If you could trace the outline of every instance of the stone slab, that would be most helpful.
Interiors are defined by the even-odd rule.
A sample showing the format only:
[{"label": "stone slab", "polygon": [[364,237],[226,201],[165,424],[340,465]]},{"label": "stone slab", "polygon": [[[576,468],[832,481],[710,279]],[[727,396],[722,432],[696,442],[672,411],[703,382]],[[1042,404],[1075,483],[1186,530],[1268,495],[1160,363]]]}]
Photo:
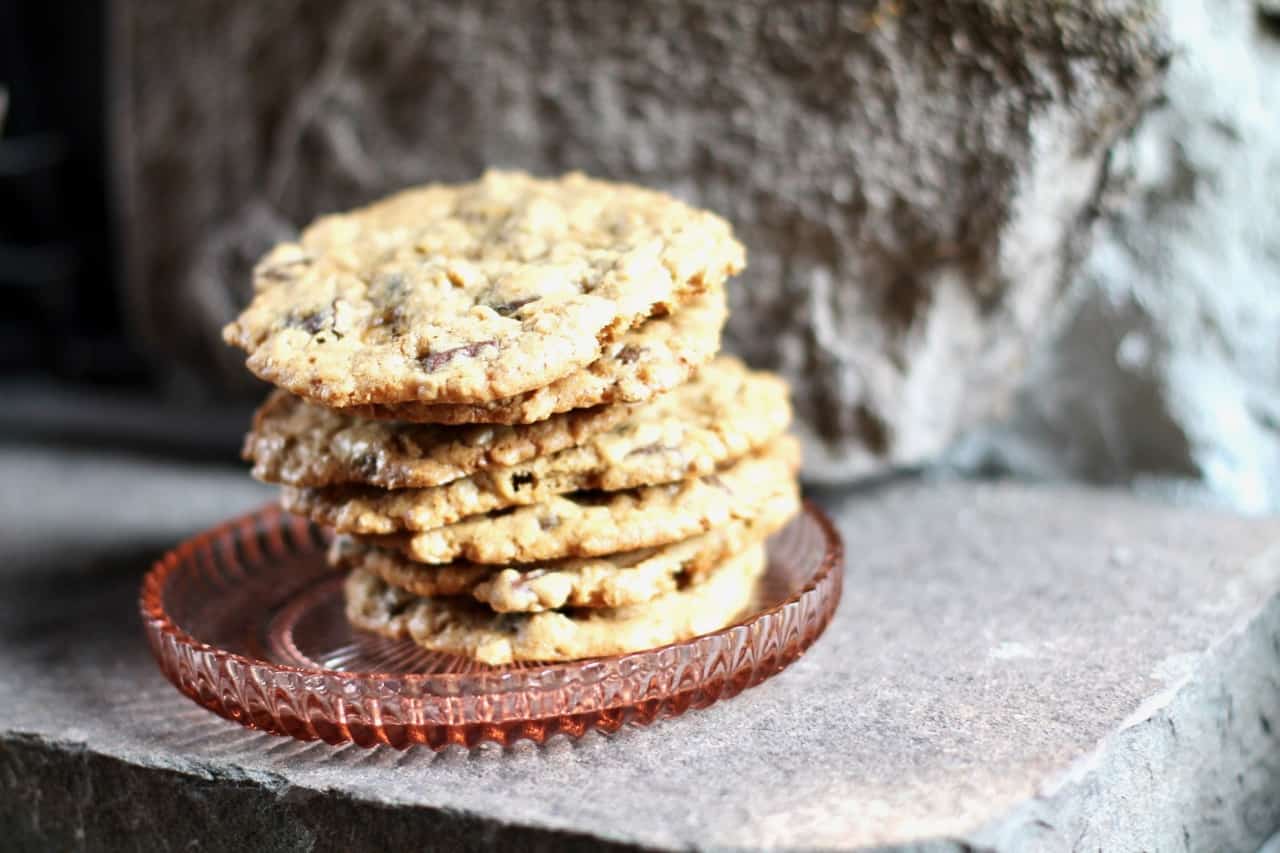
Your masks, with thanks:
[{"label": "stone slab", "polygon": [[445,752],[339,749],[252,733],[210,715],[176,693],[152,666],[133,606],[138,580],[156,552],[185,533],[258,504],[270,495],[240,471],[42,445],[9,443],[0,454],[0,837],[17,849],[468,849],[626,846],[717,849],[768,846],[909,849],[1104,850],[1255,850],[1280,824],[1280,556],[1273,548],[1280,524],[1145,502],[1119,493],[999,482],[892,480],[818,496],[838,519],[850,552],[845,599],[827,635],[790,670],[729,702],[648,728],[546,745]]}]

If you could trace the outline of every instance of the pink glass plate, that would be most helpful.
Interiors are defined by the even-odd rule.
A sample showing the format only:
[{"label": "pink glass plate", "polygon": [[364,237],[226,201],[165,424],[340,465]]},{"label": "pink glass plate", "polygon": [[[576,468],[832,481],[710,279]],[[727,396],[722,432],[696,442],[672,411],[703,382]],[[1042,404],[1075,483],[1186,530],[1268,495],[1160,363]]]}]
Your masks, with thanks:
[{"label": "pink glass plate", "polygon": [[453,743],[469,747],[488,739],[504,745],[524,737],[540,743],[558,732],[578,737],[590,728],[613,732],[626,723],[644,724],[733,696],[775,674],[799,656],[824,631],[838,603],[842,586],[842,546],[833,525],[817,507],[807,503],[804,512],[769,541],[769,566],[749,615],[729,628],[649,651],[568,663],[490,667],[352,629],[344,618],[340,576],[324,562],[327,531],[271,506],[186,540],[158,561],[143,582],[140,605],[149,640],[161,669],[180,691],[208,709],[251,728],[307,740],[405,748],[418,743],[438,750]]}]

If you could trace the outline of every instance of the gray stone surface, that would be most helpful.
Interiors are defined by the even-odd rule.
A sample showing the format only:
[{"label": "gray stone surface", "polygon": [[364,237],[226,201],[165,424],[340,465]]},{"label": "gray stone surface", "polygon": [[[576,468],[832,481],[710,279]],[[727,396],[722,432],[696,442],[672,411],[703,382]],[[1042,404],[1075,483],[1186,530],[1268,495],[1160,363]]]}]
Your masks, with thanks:
[{"label": "gray stone surface", "polygon": [[1029,348],[1069,271],[1105,175],[1108,150],[1152,91],[1165,55],[1150,0],[926,0],[780,3],[701,0],[459,4],[353,0],[325,4],[206,0],[169,4],[113,3],[116,166],[134,315],[166,372],[184,366],[244,383],[238,358],[216,341],[216,331],[246,298],[249,265],[269,244],[313,216],[424,179],[469,179],[487,165],[519,166],[546,173],[572,168],[663,187],[729,215],[750,248],[750,267],[735,291],[729,343],[758,364],[779,369],[795,381],[802,421],[812,438],[809,475],[834,480],[933,459],[963,428],[990,417],[1007,403]]},{"label": "gray stone surface", "polygon": [[1103,212],[1092,248],[1068,296],[1056,336],[1035,356],[1016,416],[1005,427],[982,436],[983,453],[1016,470],[1116,481],[1170,476],[1199,480],[1223,501],[1250,511],[1280,509],[1280,363],[1275,350],[1280,328],[1280,24],[1265,15],[1268,4],[1247,0],[1164,0],[1174,52],[1160,102],[1147,112],[1134,132],[1112,151],[1112,185],[1099,204]]},{"label": "gray stone surface", "polygon": [[1150,503],[1110,492],[997,483],[898,481],[817,496],[834,512],[850,546],[845,599],[827,635],[791,669],[734,700],[654,727],[545,746],[443,752],[336,749],[249,733],[182,699],[153,668],[134,611],[137,583],[151,557],[181,534],[257,504],[269,495],[240,471],[12,443],[0,450],[0,836],[6,849],[258,849],[262,850],[584,848],[600,842],[661,847],[842,846],[917,849],[1254,851],[1280,822],[1280,523],[1253,520]]}]

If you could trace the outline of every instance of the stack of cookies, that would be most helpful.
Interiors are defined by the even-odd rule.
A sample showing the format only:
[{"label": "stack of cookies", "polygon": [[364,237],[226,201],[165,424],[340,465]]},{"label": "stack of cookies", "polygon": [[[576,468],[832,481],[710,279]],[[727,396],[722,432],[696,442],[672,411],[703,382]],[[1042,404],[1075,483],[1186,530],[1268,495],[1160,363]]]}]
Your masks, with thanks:
[{"label": "stack of cookies", "polygon": [[283,485],[283,505],[337,531],[329,559],[346,570],[347,615],[355,626],[489,664],[586,658],[655,647],[724,627],[748,606],[765,563],[764,540],[798,512],[798,445],[785,432],[791,416],[783,382],[717,353],[726,313],[724,283],[744,266],[744,252],[724,220],[657,192],[570,175],[552,180],[494,171],[473,184],[415,188],[351,213],[320,218],[295,242],[276,247],[256,267],[254,300],[223,336],[247,351],[250,370],[279,387],[259,410],[244,448],[257,478]]}]

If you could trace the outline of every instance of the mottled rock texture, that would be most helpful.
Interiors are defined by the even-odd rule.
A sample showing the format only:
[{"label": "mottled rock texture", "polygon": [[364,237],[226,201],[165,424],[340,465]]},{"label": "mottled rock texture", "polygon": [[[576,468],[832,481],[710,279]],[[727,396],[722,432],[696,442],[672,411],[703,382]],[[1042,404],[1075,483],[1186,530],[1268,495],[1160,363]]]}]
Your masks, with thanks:
[{"label": "mottled rock texture", "polygon": [[1164,9],[1175,50],[1160,101],[1145,114],[1135,131],[1113,149],[1111,187],[1101,200],[1096,240],[1068,294],[1055,336],[1036,356],[1016,414],[1004,428],[984,433],[976,443],[1003,468],[1114,481],[1175,477],[1199,480],[1216,499],[1252,511],[1280,509],[1280,194],[1280,21],[1268,14],[1269,4],[1252,0],[1166,0]]},{"label": "mottled rock texture", "polygon": [[1002,409],[1079,250],[1114,140],[1131,122],[1159,78],[1164,55],[1151,5],[1143,0],[902,0],[898,2],[721,3],[702,0],[458,4],[397,2],[271,3],[213,0],[163,4],[115,3],[115,133],[133,312],[162,363],[241,378],[237,356],[218,344],[216,330],[246,298],[249,265],[266,247],[319,212],[349,206],[411,182],[468,179],[491,163],[551,173],[571,168],[663,187],[729,215],[751,250],[751,265],[735,292],[729,344],[762,366],[778,368],[795,381],[803,425],[813,439],[809,474],[836,479],[931,459],[962,429]]}]

